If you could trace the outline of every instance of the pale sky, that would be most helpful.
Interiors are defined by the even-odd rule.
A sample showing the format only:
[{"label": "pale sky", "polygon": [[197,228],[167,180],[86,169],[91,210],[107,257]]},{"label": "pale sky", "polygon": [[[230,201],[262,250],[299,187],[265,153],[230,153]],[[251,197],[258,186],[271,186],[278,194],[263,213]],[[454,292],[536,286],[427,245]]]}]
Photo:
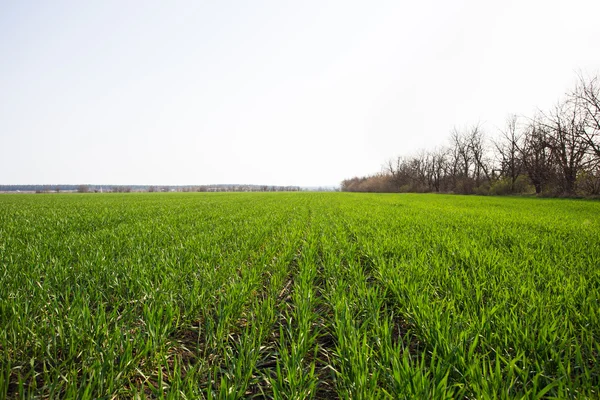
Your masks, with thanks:
[{"label": "pale sky", "polygon": [[337,185],[344,178],[378,172],[387,159],[446,144],[451,129],[481,122],[488,136],[494,136],[509,113],[532,115],[537,108],[548,108],[573,86],[578,72],[594,74],[600,70],[600,0],[542,1],[347,1],[52,1],[0,0],[0,184],[201,184],[234,183],[312,186]]}]

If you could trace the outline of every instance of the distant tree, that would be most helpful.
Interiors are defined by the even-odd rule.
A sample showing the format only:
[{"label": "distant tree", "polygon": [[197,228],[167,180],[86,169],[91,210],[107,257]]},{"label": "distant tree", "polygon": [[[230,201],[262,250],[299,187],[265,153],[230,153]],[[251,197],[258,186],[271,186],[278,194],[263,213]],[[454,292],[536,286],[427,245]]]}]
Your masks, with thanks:
[{"label": "distant tree", "polygon": [[515,183],[524,170],[520,149],[523,148],[523,136],[518,130],[518,117],[515,115],[511,115],[507,118],[506,127],[501,133],[500,139],[494,142],[494,144],[499,163],[500,175],[510,181],[510,193],[515,193]]},{"label": "distant tree", "polygon": [[450,153],[452,157],[451,162],[452,168],[452,187],[455,192],[466,194],[473,193],[475,186],[475,170],[476,160],[473,153],[472,133],[468,131],[460,131],[455,127],[450,136],[451,146]]},{"label": "distant tree", "polygon": [[548,138],[548,144],[552,149],[558,174],[561,192],[570,195],[575,194],[578,173],[582,171],[587,161],[587,157],[589,148],[589,142],[586,138],[585,131],[586,124],[585,115],[580,107],[567,101],[562,101],[556,105],[550,113],[545,118],[544,124],[549,133]]},{"label": "distant tree", "polygon": [[[385,174],[388,174],[390,177],[391,184],[393,188],[393,191],[396,191],[405,184],[405,178],[401,174],[402,169],[402,165],[404,161],[402,157],[397,157],[395,160],[391,159],[388,160],[383,169]],[[344,191],[344,185],[342,185],[340,190]]]},{"label": "distant tree", "polygon": [[444,179],[446,174],[447,168],[447,150],[443,148],[438,148],[428,153],[428,164],[427,162],[428,176],[429,184],[432,190],[436,192],[440,192],[442,185]]},{"label": "distant tree", "polygon": [[473,160],[474,167],[473,176],[475,181],[475,185],[479,185],[483,179],[490,181],[490,163],[487,157],[487,152],[485,136],[480,123],[472,126],[469,130],[466,137],[467,146]]},{"label": "distant tree", "polygon": [[457,165],[457,169],[455,173],[462,178],[469,178],[472,168],[473,160],[473,156],[470,150],[470,139],[468,135],[454,128],[451,134],[451,142],[454,149],[453,155],[454,153],[457,159],[455,162]]},{"label": "distant tree", "polygon": [[88,193],[90,188],[89,189],[89,185],[79,185],[77,189],[78,192],[81,193]]},{"label": "distant tree", "polygon": [[550,145],[550,138],[547,130],[544,125],[534,119],[528,126],[525,132],[521,153],[523,164],[531,183],[535,188],[536,194],[542,194],[547,186],[551,182],[553,175],[553,170],[552,149]]},{"label": "distant tree", "polygon": [[579,77],[579,82],[575,89],[569,96],[569,101],[576,107],[582,109],[585,114],[585,129],[580,133],[594,154],[595,158],[600,158],[600,79],[597,75],[592,77],[586,78],[580,74]]}]

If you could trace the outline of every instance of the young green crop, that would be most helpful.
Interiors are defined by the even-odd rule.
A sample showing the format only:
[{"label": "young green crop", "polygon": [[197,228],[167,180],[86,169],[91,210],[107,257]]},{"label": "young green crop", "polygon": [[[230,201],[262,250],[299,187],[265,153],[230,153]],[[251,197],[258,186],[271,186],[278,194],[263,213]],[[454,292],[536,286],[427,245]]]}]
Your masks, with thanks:
[{"label": "young green crop", "polygon": [[0,398],[294,398],[593,398],[599,396],[600,378],[600,203],[585,200],[331,193],[291,193],[187,194],[157,193],[149,194],[0,195]]}]

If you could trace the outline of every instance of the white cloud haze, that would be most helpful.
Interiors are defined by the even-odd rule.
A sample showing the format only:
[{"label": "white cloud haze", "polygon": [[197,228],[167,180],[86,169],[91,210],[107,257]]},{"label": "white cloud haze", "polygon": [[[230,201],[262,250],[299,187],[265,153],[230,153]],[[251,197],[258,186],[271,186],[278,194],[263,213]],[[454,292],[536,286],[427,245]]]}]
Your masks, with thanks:
[{"label": "white cloud haze", "polygon": [[289,185],[337,185],[343,178],[377,172],[387,158],[445,144],[452,127],[480,122],[491,137],[509,113],[532,115],[537,107],[548,108],[575,84],[576,72],[597,73],[600,67],[599,1],[436,1],[417,2],[395,1],[369,1],[145,2],[139,1],[59,2],[2,2],[0,10],[0,184],[94,183],[99,184],[192,184],[235,183]]}]

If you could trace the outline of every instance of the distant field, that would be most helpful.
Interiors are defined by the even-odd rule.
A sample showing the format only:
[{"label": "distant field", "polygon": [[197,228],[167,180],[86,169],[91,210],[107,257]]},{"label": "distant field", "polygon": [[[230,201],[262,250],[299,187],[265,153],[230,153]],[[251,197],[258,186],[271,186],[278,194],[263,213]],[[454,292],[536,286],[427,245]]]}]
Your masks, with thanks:
[{"label": "distant field", "polygon": [[0,398],[235,398],[509,398],[518,397],[599,398],[600,372],[600,202],[553,199],[327,193],[155,194],[0,195]]}]

